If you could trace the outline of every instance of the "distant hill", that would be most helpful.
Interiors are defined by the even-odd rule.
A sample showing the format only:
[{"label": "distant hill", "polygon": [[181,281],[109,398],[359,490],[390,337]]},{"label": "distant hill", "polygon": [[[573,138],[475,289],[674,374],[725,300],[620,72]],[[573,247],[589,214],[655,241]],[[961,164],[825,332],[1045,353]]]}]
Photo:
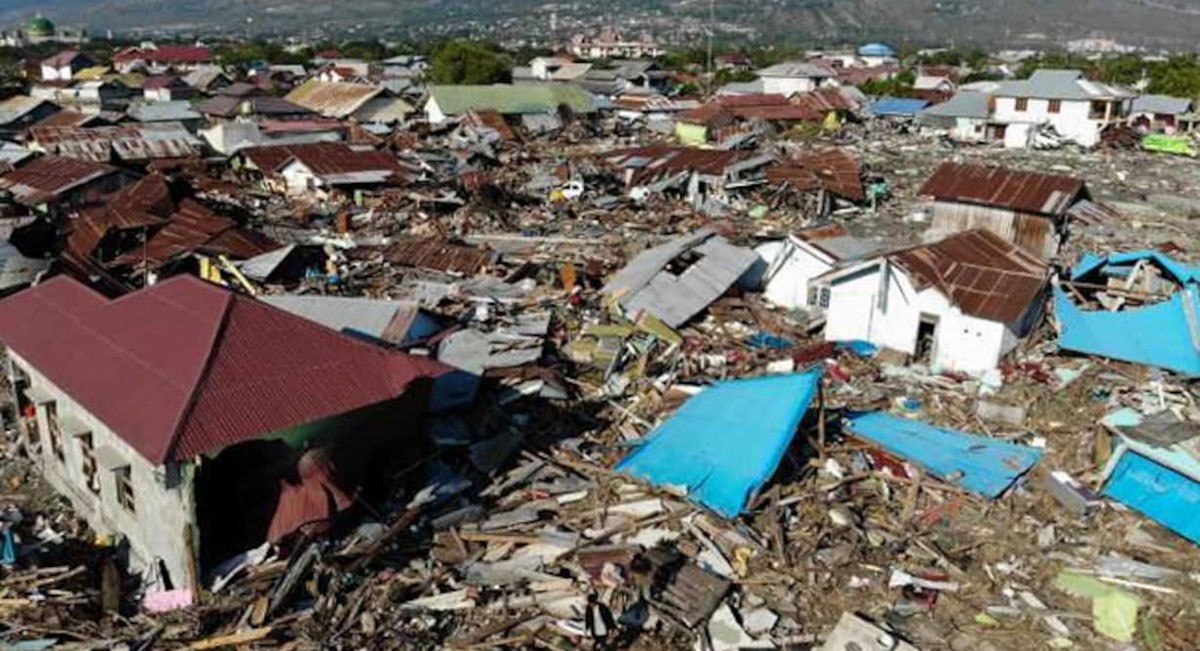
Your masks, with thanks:
[{"label": "distant hill", "polygon": [[[708,18],[708,0],[610,0],[600,3],[571,0],[58,0],[49,7],[45,0],[3,0],[0,4],[0,25],[15,26],[41,9],[52,19],[67,25],[85,24],[95,29],[155,28],[198,32],[273,33],[305,32],[333,37],[360,34],[392,35],[474,33],[496,38],[545,36],[553,15],[561,37],[569,31],[609,22],[638,25],[635,29],[666,37],[700,33]],[[851,42],[874,39],[921,44],[940,43],[1010,45],[1090,37],[1114,39],[1123,43],[1195,48],[1200,26],[1200,0],[715,0],[718,33],[735,34],[761,42]]]}]

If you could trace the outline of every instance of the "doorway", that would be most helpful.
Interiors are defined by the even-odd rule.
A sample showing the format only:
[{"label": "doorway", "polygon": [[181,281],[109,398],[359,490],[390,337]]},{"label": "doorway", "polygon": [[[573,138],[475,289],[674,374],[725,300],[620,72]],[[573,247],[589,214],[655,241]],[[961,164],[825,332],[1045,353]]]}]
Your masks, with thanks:
[{"label": "doorway", "polygon": [[936,358],[937,338],[937,331],[939,320],[937,315],[920,314],[915,353],[916,362],[931,363]]}]

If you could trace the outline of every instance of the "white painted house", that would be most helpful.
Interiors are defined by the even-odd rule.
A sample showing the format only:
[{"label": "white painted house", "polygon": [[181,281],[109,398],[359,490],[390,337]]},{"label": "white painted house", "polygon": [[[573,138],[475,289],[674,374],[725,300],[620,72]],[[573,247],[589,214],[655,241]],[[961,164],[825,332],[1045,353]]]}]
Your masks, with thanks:
[{"label": "white painted house", "polygon": [[836,75],[834,71],[825,66],[805,61],[785,61],[760,70],[756,72],[762,84],[761,92],[765,94],[781,94],[789,97],[795,94],[808,92],[827,85],[836,84]]},{"label": "white painted house", "polygon": [[765,242],[754,249],[761,259],[760,265],[762,273],[759,281],[765,297],[771,304],[791,310],[801,308],[811,313],[821,313],[828,305],[828,293],[822,294],[811,281],[835,269],[863,259],[878,252],[878,247],[871,243],[851,236],[840,226],[833,225],[806,229],[782,239]]},{"label": "white painted house", "polygon": [[73,80],[75,73],[94,64],[92,59],[85,54],[74,50],[66,50],[41,62],[41,80],[46,81],[69,81]]},{"label": "white painted house", "polygon": [[1036,70],[1028,79],[999,83],[994,93],[992,120],[1006,127],[1002,138],[1006,147],[1028,147],[1039,125],[1050,125],[1061,136],[1084,147],[1092,147],[1099,143],[1101,130],[1111,125],[1127,123],[1135,93],[1126,88],[1086,80],[1080,70]]},{"label": "white painted house", "polygon": [[1046,264],[990,232],[982,229],[955,234],[939,242],[890,253],[830,273],[816,281],[830,291],[824,338],[828,341],[862,340],[910,355],[938,370],[981,374],[994,368],[1034,326],[1042,313],[1048,274]]}]

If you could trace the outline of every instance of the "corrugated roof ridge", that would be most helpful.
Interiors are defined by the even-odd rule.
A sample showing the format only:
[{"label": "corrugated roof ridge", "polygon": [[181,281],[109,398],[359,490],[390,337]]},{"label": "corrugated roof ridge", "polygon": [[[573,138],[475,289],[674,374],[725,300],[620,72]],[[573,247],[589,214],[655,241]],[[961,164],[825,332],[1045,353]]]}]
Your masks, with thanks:
[{"label": "corrugated roof ridge", "polygon": [[[236,296],[232,291],[226,291],[223,297],[220,320],[213,332],[213,336],[208,345],[208,350],[203,367],[189,390],[187,402],[173,426],[166,448],[162,451],[161,458],[153,460],[157,463],[163,463],[168,460],[172,459],[177,448],[183,431],[208,379],[220,342],[224,335]],[[180,276],[178,282],[191,281],[208,285],[203,281],[195,279],[189,276]],[[219,291],[215,286],[211,288]]]}]

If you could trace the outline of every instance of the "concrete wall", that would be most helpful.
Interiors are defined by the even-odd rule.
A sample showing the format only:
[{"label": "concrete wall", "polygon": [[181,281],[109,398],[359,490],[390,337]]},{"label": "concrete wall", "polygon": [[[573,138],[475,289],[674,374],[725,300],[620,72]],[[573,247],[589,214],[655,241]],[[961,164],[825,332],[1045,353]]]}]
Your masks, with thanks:
[{"label": "concrete wall", "polygon": [[916,355],[922,315],[938,319],[930,363],[939,370],[979,373],[995,368],[1003,356],[1015,345],[1016,336],[1006,337],[1006,325],[964,314],[935,288],[927,287],[918,291],[903,270],[880,263],[864,265],[858,272],[851,272],[831,284],[825,334],[826,341],[863,340],[910,355]]},{"label": "concrete wall", "polygon": [[1018,124],[1022,123],[1037,124],[1049,123],[1063,136],[1087,147],[1093,146],[1098,142],[1100,128],[1104,124],[1102,120],[1093,120],[1089,118],[1091,101],[1061,101],[1061,110],[1057,113],[1049,113],[1049,99],[1028,98],[1026,111],[1016,111],[1016,97],[995,97],[994,121],[1010,124]]},{"label": "concrete wall", "polygon": [[[812,247],[801,241],[789,239],[759,245],[755,250],[767,263],[764,292],[764,297],[772,304],[789,309],[801,308],[810,309],[808,305],[808,296],[810,280],[832,269],[832,259],[816,251]],[[816,305],[811,309],[819,309]]]},{"label": "concrete wall", "polygon": [[38,406],[38,427],[40,435],[40,451],[34,456],[43,475],[56,490],[68,498],[74,508],[96,532],[124,535],[129,544],[131,570],[150,576],[158,558],[164,562],[175,588],[191,587],[195,581],[194,554],[195,531],[187,532],[194,525],[194,503],[192,497],[190,467],[159,467],[149,462],[98,419],[88,412],[13,351],[9,351],[10,358],[28,377],[32,388],[54,398],[60,423],[69,415],[83,423],[90,429],[95,450],[106,448],[128,465],[134,492],[134,512],[130,511],[117,502],[116,473],[98,456],[99,495],[87,488],[82,467],[82,447],[79,438],[65,434],[61,439],[65,460],[61,460],[52,452],[45,404]]},{"label": "concrete wall", "polygon": [[786,96],[790,96],[797,93],[808,92],[814,90],[818,87],[818,80],[805,77],[761,77],[763,84],[763,94],[781,94]]}]

